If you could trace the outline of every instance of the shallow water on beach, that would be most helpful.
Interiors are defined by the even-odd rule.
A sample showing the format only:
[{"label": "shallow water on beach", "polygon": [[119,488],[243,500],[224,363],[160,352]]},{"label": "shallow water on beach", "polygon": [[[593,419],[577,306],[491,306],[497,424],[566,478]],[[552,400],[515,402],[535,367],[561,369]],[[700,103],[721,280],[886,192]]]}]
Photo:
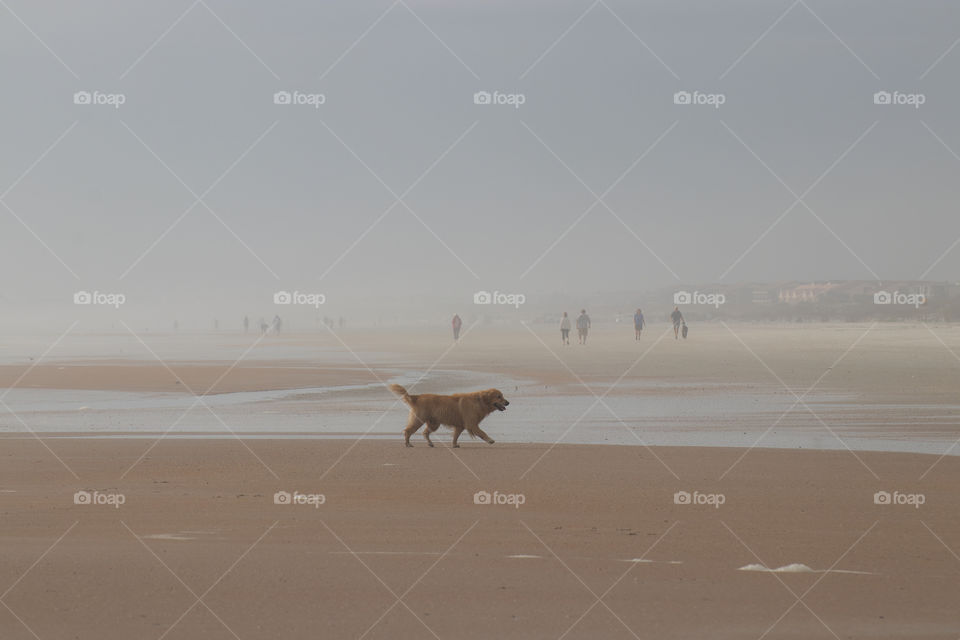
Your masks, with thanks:
[{"label": "shallow water on beach", "polygon": [[[950,449],[960,435],[954,417],[959,406],[877,405],[859,402],[848,394],[811,394],[801,403],[780,388],[751,385],[680,384],[646,381],[617,386],[616,392],[605,396],[603,386],[556,389],[490,375],[436,370],[420,381],[420,374],[396,370],[388,381],[408,385],[421,381],[424,387],[436,388],[442,381],[449,392],[499,384],[511,401],[509,410],[489,416],[483,427],[498,441],[542,443],[799,448],[867,450],[957,454],[960,447]],[[37,433],[84,437],[164,437],[337,438],[399,438],[407,409],[378,382],[370,384],[218,394],[197,398],[189,394],[11,388],[3,399],[14,414],[0,420],[0,433],[9,435]],[[442,442],[449,439],[449,431],[442,429],[437,438]]]}]

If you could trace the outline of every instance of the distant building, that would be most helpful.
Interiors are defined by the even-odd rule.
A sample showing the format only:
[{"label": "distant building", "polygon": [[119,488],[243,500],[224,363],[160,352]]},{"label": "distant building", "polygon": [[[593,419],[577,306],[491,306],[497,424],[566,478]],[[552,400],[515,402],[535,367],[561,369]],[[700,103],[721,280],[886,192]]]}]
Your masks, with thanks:
[{"label": "distant building", "polygon": [[821,297],[837,287],[838,285],[829,282],[827,283],[817,283],[803,284],[787,288],[782,288],[779,290],[778,299],[780,303],[794,304],[805,302],[817,302]]}]

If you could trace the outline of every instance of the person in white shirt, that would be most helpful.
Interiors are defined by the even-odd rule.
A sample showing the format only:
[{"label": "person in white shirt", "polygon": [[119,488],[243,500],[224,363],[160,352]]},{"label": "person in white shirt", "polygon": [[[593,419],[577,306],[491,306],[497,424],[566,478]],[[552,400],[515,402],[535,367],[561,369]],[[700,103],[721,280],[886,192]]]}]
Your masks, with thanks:
[{"label": "person in white shirt", "polygon": [[563,312],[563,316],[560,323],[560,327],[562,343],[563,345],[568,346],[569,344],[569,334],[571,327],[571,322],[568,316],[567,312]]}]

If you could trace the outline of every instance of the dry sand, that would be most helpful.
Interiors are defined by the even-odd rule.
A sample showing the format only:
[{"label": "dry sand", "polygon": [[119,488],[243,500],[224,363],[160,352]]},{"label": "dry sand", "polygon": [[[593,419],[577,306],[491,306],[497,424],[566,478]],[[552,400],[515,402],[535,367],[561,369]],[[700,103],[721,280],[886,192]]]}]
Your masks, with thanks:
[{"label": "dry sand", "polygon": [[[778,638],[956,638],[960,633],[957,587],[960,582],[960,520],[957,459],[921,455],[866,453],[754,450],[729,449],[547,446],[468,443],[460,450],[370,442],[250,441],[161,441],[134,467],[150,440],[46,440],[76,478],[35,440],[3,440],[1,579],[6,590],[0,615],[0,636],[6,639],[57,638],[245,638],[633,638]],[[73,504],[77,490],[124,494],[123,506]],[[877,490],[924,494],[923,506],[873,504]],[[721,507],[674,504],[676,491],[724,494]],[[323,506],[273,504],[276,491],[324,494]],[[475,491],[524,494],[522,506],[474,504]],[[768,573],[737,570],[752,563],[775,568],[802,563],[815,573]]]}]

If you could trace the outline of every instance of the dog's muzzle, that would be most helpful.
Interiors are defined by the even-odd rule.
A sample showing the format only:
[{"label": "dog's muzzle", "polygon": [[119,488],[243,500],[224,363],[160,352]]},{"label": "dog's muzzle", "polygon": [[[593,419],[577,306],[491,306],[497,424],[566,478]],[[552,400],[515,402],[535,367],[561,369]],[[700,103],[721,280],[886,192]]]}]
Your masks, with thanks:
[{"label": "dog's muzzle", "polygon": [[506,407],[510,404],[509,401],[504,400],[504,402],[502,403],[493,403],[493,407],[494,406],[500,411],[505,411]]}]

